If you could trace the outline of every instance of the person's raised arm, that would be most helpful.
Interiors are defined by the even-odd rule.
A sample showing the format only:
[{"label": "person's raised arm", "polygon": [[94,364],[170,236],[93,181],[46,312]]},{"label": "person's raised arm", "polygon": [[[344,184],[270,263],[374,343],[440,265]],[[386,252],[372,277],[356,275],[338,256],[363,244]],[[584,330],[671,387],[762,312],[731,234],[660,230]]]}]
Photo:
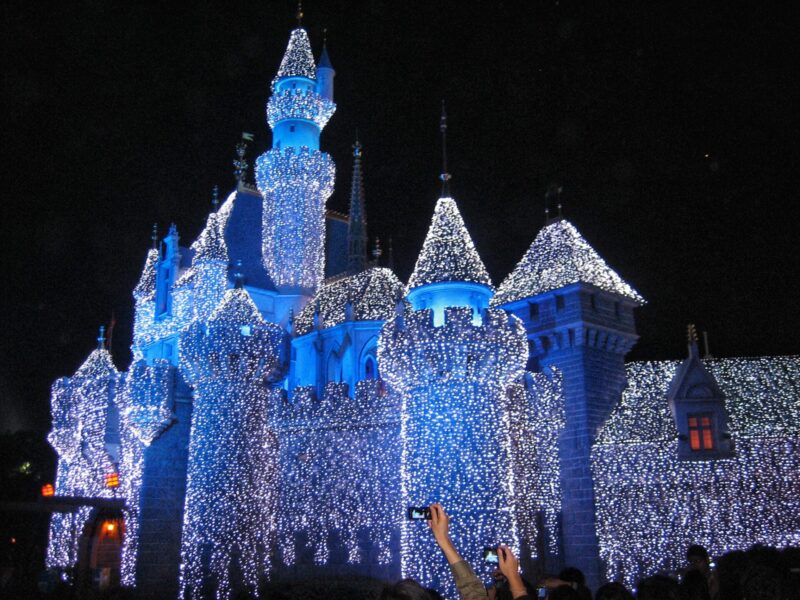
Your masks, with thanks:
[{"label": "person's raised arm", "polygon": [[519,562],[509,547],[501,544],[498,548],[498,554],[499,568],[508,581],[511,594],[513,598],[527,598],[528,594],[519,572]]},{"label": "person's raised arm", "polygon": [[444,554],[450,566],[461,600],[486,600],[487,596],[486,590],[468,563],[464,560],[451,541],[449,533],[449,518],[442,505],[438,503],[430,505],[431,518],[428,523],[436,541]]},{"label": "person's raised arm", "polygon": [[437,543],[443,552],[449,564],[452,565],[463,560],[463,559],[451,541],[449,534],[449,518],[443,507],[440,503],[430,504],[431,518],[428,523],[430,528]]}]

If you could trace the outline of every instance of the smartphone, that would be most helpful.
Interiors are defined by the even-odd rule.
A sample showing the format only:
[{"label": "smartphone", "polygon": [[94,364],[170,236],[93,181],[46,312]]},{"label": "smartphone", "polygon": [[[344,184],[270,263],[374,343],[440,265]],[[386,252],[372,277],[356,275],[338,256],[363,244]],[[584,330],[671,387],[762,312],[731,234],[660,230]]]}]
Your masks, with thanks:
[{"label": "smartphone", "polygon": [[499,564],[499,560],[496,547],[484,547],[483,552],[483,558],[486,563],[490,564],[495,565]]},{"label": "smartphone", "polygon": [[408,507],[407,512],[407,516],[409,520],[431,520],[431,512],[429,507]]},{"label": "smartphone", "polygon": [[537,587],[537,598],[546,598],[547,596],[547,588],[543,587],[539,587],[538,589]]}]

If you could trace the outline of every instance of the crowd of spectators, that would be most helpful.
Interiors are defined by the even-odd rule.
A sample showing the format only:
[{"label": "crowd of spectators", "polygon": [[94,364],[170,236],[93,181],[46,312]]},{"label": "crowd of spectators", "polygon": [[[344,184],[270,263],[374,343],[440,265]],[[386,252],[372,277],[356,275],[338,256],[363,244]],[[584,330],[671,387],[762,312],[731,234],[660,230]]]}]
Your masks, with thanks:
[{"label": "crowd of spectators", "polygon": [[[781,550],[757,545],[746,551],[733,551],[720,556],[715,564],[706,549],[698,544],[688,547],[686,558],[686,568],[677,573],[656,575],[642,579],[632,591],[620,582],[605,583],[595,591],[594,600],[800,600],[800,547]],[[587,587],[583,573],[575,568],[566,568],[556,577],[545,577],[534,586],[524,579],[519,572],[519,562],[511,549],[503,545],[497,547],[498,567],[494,572],[491,586],[486,589],[469,564],[462,557],[449,537],[449,517],[440,504],[432,504],[429,526],[450,567],[461,600],[529,600],[535,598],[547,598],[551,600],[592,600],[592,591]],[[442,597],[434,591],[426,589],[413,580],[407,579],[384,587],[380,600],[430,600]]]}]

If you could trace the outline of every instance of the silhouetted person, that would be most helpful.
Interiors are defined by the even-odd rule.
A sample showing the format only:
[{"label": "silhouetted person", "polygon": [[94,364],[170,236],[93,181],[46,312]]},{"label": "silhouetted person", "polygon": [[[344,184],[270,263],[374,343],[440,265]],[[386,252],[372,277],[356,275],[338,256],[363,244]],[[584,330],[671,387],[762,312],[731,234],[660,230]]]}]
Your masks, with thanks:
[{"label": "silhouetted person", "polygon": [[662,575],[656,575],[642,580],[637,584],[636,600],[679,600],[679,586],[677,581],[669,577]]},{"label": "silhouetted person", "polygon": [[684,576],[680,584],[680,594],[681,600],[712,600],[709,592],[707,579],[705,575],[696,569],[690,569]]},{"label": "silhouetted person", "polygon": [[622,584],[618,582],[612,582],[599,587],[595,595],[595,600],[634,600],[632,593]]}]

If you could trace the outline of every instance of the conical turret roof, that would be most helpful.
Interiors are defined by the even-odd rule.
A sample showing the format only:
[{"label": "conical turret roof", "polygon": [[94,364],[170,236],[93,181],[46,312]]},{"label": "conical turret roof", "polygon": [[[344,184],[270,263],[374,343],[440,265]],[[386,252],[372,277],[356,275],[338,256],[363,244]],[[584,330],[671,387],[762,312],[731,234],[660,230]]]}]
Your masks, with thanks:
[{"label": "conical turret roof", "polygon": [[298,27],[291,32],[290,38],[285,52],[275,79],[273,81],[273,86],[278,79],[286,77],[305,77],[314,80],[316,76],[316,69],[313,55],[307,32],[302,27]]},{"label": "conical turret roof", "polygon": [[144,266],[139,281],[133,291],[134,296],[140,298],[145,298],[150,296],[154,293],[156,284],[156,266],[159,259],[159,251],[152,247],[147,254]]},{"label": "conical turret roof", "polygon": [[224,238],[224,233],[221,228],[217,213],[211,213],[208,218],[206,226],[196,241],[192,245],[192,249],[196,252],[193,259],[195,262],[202,261],[220,261],[227,262],[228,258],[228,253]]},{"label": "conical turret roof", "polygon": [[496,306],[534,296],[580,282],[591,284],[599,288],[628,298],[638,303],[645,303],[644,298],[615,272],[581,235],[572,223],[563,218],[544,227],[539,233],[523,257],[512,272],[500,286],[491,303]]},{"label": "conical turret roof", "polygon": [[219,322],[223,322],[235,324],[264,324],[263,319],[257,307],[247,291],[242,288],[234,288],[226,291],[225,295],[220,303],[214,310],[209,319],[209,323]]},{"label": "conical turret roof", "polygon": [[492,287],[491,280],[468,232],[455,201],[451,198],[439,198],[428,233],[408,284],[408,290],[427,284],[451,281],[472,282]]}]

